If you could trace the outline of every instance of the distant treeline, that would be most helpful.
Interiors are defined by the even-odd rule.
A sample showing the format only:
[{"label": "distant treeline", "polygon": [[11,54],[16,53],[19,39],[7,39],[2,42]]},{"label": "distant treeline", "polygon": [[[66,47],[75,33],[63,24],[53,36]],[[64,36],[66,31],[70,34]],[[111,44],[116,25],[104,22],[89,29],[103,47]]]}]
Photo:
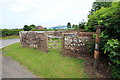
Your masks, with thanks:
[{"label": "distant treeline", "polygon": [[19,35],[19,31],[23,31],[23,29],[0,29],[0,36],[3,37],[15,35]]},{"label": "distant treeline", "polygon": [[[1,37],[5,37],[15,35],[19,35],[19,31],[25,31],[22,29],[0,29],[0,35]],[[49,29],[43,30],[39,30],[35,29],[37,30],[33,29],[35,30],[29,30],[32,31],[63,31],[74,30],[76,29]]]},{"label": "distant treeline", "polygon": [[[25,31],[22,29],[0,29],[0,35],[1,37],[5,37],[15,35],[19,35],[19,31]],[[29,31],[64,31],[73,30],[77,30],[75,29],[47,29],[43,30],[33,29]],[[81,31],[83,30],[84,31],[82,28]]]},{"label": "distant treeline", "polygon": [[84,29],[52,29],[40,30],[35,29],[33,30],[29,30],[32,31],[70,31],[73,30],[71,31],[76,30],[79,31],[77,30],[82,31],[87,31]]}]

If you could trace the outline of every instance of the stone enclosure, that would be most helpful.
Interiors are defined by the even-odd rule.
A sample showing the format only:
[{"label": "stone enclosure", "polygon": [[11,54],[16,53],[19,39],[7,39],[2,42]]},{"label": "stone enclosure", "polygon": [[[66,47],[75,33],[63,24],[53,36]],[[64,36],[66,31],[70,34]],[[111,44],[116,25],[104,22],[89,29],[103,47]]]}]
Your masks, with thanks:
[{"label": "stone enclosure", "polygon": [[96,34],[93,32],[86,32],[70,31],[22,31],[18,34],[20,35],[20,40],[22,47],[38,48],[37,49],[39,50],[47,53],[50,49],[57,49],[61,51],[61,54],[69,56],[77,57],[78,56],[82,53],[90,53],[92,50],[94,45],[94,41],[93,34]]}]

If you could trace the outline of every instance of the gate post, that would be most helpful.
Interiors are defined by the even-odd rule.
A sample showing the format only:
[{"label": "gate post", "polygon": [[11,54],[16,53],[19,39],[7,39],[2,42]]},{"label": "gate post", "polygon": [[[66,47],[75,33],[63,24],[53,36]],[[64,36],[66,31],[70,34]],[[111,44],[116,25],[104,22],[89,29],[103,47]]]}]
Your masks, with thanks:
[{"label": "gate post", "polygon": [[46,52],[47,54],[48,50],[48,36],[47,32],[44,32],[44,45],[43,49],[44,47],[44,52]]},{"label": "gate post", "polygon": [[61,50],[61,54],[65,55],[64,54],[65,51],[64,50],[65,43],[64,45],[65,40],[64,42],[65,35],[66,34],[62,33],[62,37],[61,41],[62,39],[61,44],[62,42]]},{"label": "gate post", "polygon": [[100,52],[99,53],[100,41],[100,36],[99,38],[100,35],[102,26],[98,25],[96,28],[96,35],[95,44],[94,57],[94,61],[93,66],[95,70],[97,69],[98,65],[98,60]]}]

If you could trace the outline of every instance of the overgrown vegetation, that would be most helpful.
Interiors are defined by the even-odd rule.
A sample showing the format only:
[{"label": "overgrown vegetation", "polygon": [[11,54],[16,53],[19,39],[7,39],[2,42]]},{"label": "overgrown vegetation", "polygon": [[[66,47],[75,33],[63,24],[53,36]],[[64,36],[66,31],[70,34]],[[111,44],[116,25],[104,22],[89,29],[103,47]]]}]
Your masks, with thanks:
[{"label": "overgrown vegetation", "polygon": [[14,36],[15,36],[19,35],[19,31],[22,31],[22,29],[0,29],[0,33],[1,31],[0,35],[1,37]]},{"label": "overgrown vegetation", "polygon": [[4,48],[3,50],[6,54],[3,56],[11,56],[11,57],[19,62],[20,62],[20,64],[27,68],[27,69],[31,71],[39,77],[42,78],[86,78],[88,77],[86,73],[84,72],[85,68],[83,64],[84,61],[76,58],[69,57],[65,57],[60,54],[60,51],[56,50],[57,49],[52,49],[47,53],[41,52],[38,50],[31,48],[24,48],[20,46],[20,43],[16,43],[16,44],[11,45]]},{"label": "overgrown vegetation", "polygon": [[[104,6],[103,7],[101,5],[100,8],[94,11],[91,12],[93,13],[88,16],[89,19],[87,24],[86,29],[90,31],[95,31],[96,27],[96,25],[101,25],[103,26],[101,36],[100,34],[101,40],[101,53],[107,54],[109,57],[110,63],[109,63],[112,69],[112,76],[115,78],[120,78],[120,51],[119,53],[120,47],[120,35],[119,37],[120,31],[120,1],[118,2],[114,2],[111,4],[112,3],[105,4],[104,5],[102,1],[102,4],[101,2],[97,2],[96,6],[98,3],[102,5]],[[106,4],[107,6],[108,7],[104,7]],[[94,5],[93,7],[95,7]]]}]

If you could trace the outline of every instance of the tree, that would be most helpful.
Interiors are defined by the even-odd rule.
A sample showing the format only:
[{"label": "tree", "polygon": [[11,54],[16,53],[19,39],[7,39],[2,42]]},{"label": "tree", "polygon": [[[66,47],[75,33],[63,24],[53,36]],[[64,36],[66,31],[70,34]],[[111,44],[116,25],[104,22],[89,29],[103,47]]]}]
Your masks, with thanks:
[{"label": "tree", "polygon": [[95,11],[90,15],[88,17],[87,29],[91,31],[95,31],[96,27],[96,25],[102,25],[103,27],[100,37],[101,37],[101,41],[100,45],[101,45],[100,47],[101,53],[107,54],[111,63],[110,64],[110,65],[112,69],[112,76],[115,78],[120,78],[120,52],[119,53],[120,47],[120,35],[119,37],[120,31],[120,1],[118,2],[113,2],[110,7],[103,7],[98,10]]},{"label": "tree", "polygon": [[69,21],[67,24],[67,28],[71,28],[71,25]]},{"label": "tree", "polygon": [[81,20],[83,21],[79,22],[79,29],[84,29],[86,21],[85,23],[85,20]]},{"label": "tree", "polygon": [[45,30],[48,30],[46,29],[48,28],[44,27]]},{"label": "tree", "polygon": [[33,24],[29,26],[30,28],[34,29],[36,26]]},{"label": "tree", "polygon": [[75,24],[74,25],[73,23],[72,28],[75,28]]},{"label": "tree", "polygon": [[74,24],[73,24],[72,28],[74,28],[78,30],[79,28],[79,26]]},{"label": "tree", "polygon": [[30,31],[32,28],[27,25],[24,25],[24,26],[23,30],[26,31]]},{"label": "tree", "polygon": [[102,8],[103,7],[110,7],[112,2],[99,2],[99,0],[95,0],[97,1],[93,3],[92,8],[90,12],[90,14],[94,14],[92,13]]}]

